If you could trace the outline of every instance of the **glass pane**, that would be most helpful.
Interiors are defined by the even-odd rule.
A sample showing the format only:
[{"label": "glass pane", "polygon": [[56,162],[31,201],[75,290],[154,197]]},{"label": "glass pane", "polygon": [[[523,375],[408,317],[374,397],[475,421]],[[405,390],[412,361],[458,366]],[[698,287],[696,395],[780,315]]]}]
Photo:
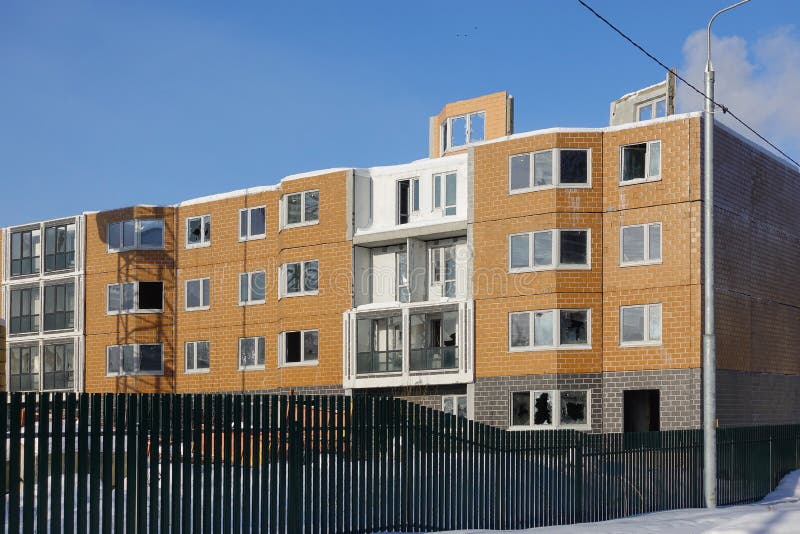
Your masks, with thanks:
[{"label": "glass pane", "polygon": [[441,346],[450,347],[456,347],[458,344],[458,313],[454,311],[449,312],[443,312],[442,317]]},{"label": "glass pane", "polygon": [[588,151],[584,150],[566,150],[562,149],[560,152],[560,161],[561,165],[560,172],[560,183],[565,184],[584,184],[588,183]]},{"label": "glass pane", "polygon": [[250,296],[252,301],[261,301],[265,300],[265,275],[264,271],[257,271],[252,273],[251,272],[250,283]]},{"label": "glass pane", "polygon": [[201,302],[203,306],[208,306],[210,299],[210,279],[203,279],[202,282],[202,302]]},{"label": "glass pane", "polygon": [[130,248],[135,246],[135,236],[136,220],[129,220],[121,223],[122,225],[122,248]]},{"label": "glass pane", "polygon": [[318,359],[318,331],[314,330],[315,331],[307,331],[303,333],[303,357],[304,361],[314,361]]},{"label": "glass pane", "polygon": [[511,347],[526,347],[531,345],[530,340],[530,322],[528,313],[516,313],[511,315],[511,322],[510,326],[511,330],[510,335],[510,341]]},{"label": "glass pane", "polygon": [[255,358],[256,342],[255,338],[240,338],[240,366],[242,368],[255,365]]},{"label": "glass pane", "polygon": [[524,189],[530,187],[530,155],[528,154],[511,156],[510,161],[510,189],[512,190]]},{"label": "glass pane", "polygon": [[188,220],[187,229],[187,242],[190,244],[196,244],[201,243],[203,237],[202,232],[202,218],[192,218]]},{"label": "glass pane", "polygon": [[155,248],[163,247],[163,220],[142,220],[140,223],[140,241],[142,247]]},{"label": "glass pane", "polygon": [[140,345],[140,371],[145,372],[157,372],[161,371],[161,355],[162,351],[160,345]]},{"label": "glass pane", "polygon": [[121,347],[122,357],[122,371],[126,373],[134,373],[136,370],[135,366],[134,351],[134,345],[125,345]]},{"label": "glass pane", "polygon": [[548,231],[546,232],[538,232],[534,233],[534,266],[547,266],[552,265],[552,232]]},{"label": "glass pane", "polygon": [[665,117],[666,115],[666,99],[660,99],[655,104],[655,114],[656,118]]},{"label": "glass pane", "polygon": [[457,403],[456,414],[460,417],[467,417],[467,395],[456,396],[456,405]]},{"label": "glass pane", "polygon": [[529,249],[530,241],[530,236],[526,234],[524,235],[515,235],[510,237],[510,264],[511,268],[524,268],[529,267],[530,253]]},{"label": "glass pane", "polygon": [[649,260],[661,260],[661,224],[652,224],[648,226],[649,236]]},{"label": "glass pane", "polygon": [[302,194],[293,194],[287,196],[287,224],[296,224],[302,222]]},{"label": "glass pane", "polygon": [[413,190],[413,194],[412,211],[419,211],[420,201],[420,183],[419,179],[412,180]]},{"label": "glass pane", "polygon": [[402,251],[397,253],[398,263],[397,271],[398,280],[398,284],[403,286],[408,284],[407,254],[405,251]]},{"label": "glass pane", "polygon": [[451,141],[450,146],[453,147],[464,146],[467,142],[467,120],[466,116],[453,118],[451,121]]},{"label": "glass pane", "polygon": [[305,211],[304,213],[306,222],[317,221],[319,218],[319,191],[310,191],[305,193]]},{"label": "glass pane", "polygon": [[[446,177],[445,205],[449,207],[454,207],[456,204],[456,198],[457,176],[456,174],[447,174]],[[454,214],[452,213],[445,213],[448,214]]]},{"label": "glass pane", "polygon": [[648,120],[652,118],[652,105],[650,104],[640,106],[638,114],[638,120],[641,121]]},{"label": "glass pane", "polygon": [[622,181],[626,181],[645,178],[645,174],[646,144],[639,144],[622,147]]},{"label": "glass pane", "polygon": [[135,283],[121,283],[122,289],[122,301],[121,310],[133,310],[135,307]]},{"label": "glass pane", "polygon": [[638,262],[644,260],[644,226],[634,226],[622,229],[622,262]]},{"label": "glass pane", "polygon": [[635,342],[644,340],[644,307],[640,306],[634,307],[626,307],[622,308],[621,316],[622,330],[622,342]]},{"label": "glass pane", "polygon": [[301,263],[290,263],[286,265],[285,275],[286,277],[286,294],[296,293],[301,291],[301,283],[300,279],[301,273]]},{"label": "glass pane", "polygon": [[265,351],[264,338],[259,336],[256,340],[256,361],[258,365],[263,366],[265,362]]},{"label": "glass pane", "polygon": [[562,425],[585,425],[587,422],[587,391],[562,391],[560,394],[560,412]]},{"label": "glass pane", "polygon": [[443,398],[442,411],[446,413],[453,414],[454,410],[453,397],[447,396]]},{"label": "glass pane", "polygon": [[265,207],[260,207],[258,208],[254,208],[250,210],[250,236],[257,236],[265,234]]},{"label": "glass pane", "polygon": [[649,305],[649,340],[654,341],[661,341],[662,321],[661,304]]},{"label": "glass pane", "polygon": [[530,392],[516,392],[512,394],[512,426],[526,426],[530,424]]},{"label": "glass pane", "polygon": [[587,241],[588,235],[586,231],[566,231],[562,230],[560,233],[560,263],[572,265],[583,265],[587,264]]},{"label": "glass pane", "polygon": [[547,151],[534,154],[534,187],[539,187],[553,184],[553,155],[552,151]]},{"label": "glass pane", "polygon": [[249,219],[248,214],[248,210],[240,210],[240,219],[239,226],[240,224],[239,234],[240,238],[245,238],[249,235],[248,224]]},{"label": "glass pane", "polygon": [[660,176],[660,171],[661,167],[660,163],[661,147],[661,142],[653,142],[649,144],[650,154],[648,174],[648,177],[656,177]]},{"label": "glass pane", "polygon": [[248,273],[240,273],[239,278],[239,302],[247,302],[249,295],[249,278]]},{"label": "glass pane", "polygon": [[107,374],[115,374],[119,373],[120,365],[120,346],[112,346],[107,349]]},{"label": "glass pane", "polygon": [[120,223],[113,223],[108,225],[107,240],[109,249],[119,249],[121,245],[121,227]]},{"label": "glass pane", "polygon": [[534,312],[534,342],[535,346],[553,346],[553,312],[551,311]]},{"label": "glass pane", "polygon": [[534,392],[534,425],[552,425],[552,398],[550,392]]},{"label": "glass pane", "polygon": [[210,366],[210,346],[209,342],[196,342],[196,369],[208,369]]},{"label": "glass pane", "polygon": [[211,234],[211,227],[210,216],[206,216],[203,218],[204,226],[204,241],[206,242],[210,242]]},{"label": "glass pane", "polygon": [[200,292],[201,284],[199,280],[187,282],[186,290],[187,292],[187,307],[192,308],[201,306],[201,299]]},{"label": "glass pane", "polygon": [[108,297],[107,310],[109,312],[113,312],[120,311],[120,285],[115,284],[107,286]]},{"label": "glass pane", "polygon": [[434,198],[433,203],[433,207],[437,208],[441,207],[441,175],[434,175],[434,190],[433,194]]},{"label": "glass pane", "polygon": [[304,263],[304,291],[318,291],[318,261],[310,261]]},{"label": "glass pane", "polygon": [[195,368],[194,357],[195,343],[185,343],[185,367],[187,370],[191,370]]},{"label": "glass pane", "polygon": [[474,113],[470,115],[470,142],[475,142],[484,140],[485,120],[485,114],[482,112],[478,113]]},{"label": "glass pane", "polygon": [[290,363],[298,363],[302,361],[301,344],[301,332],[297,331],[287,332],[284,334],[285,352],[285,362]]},{"label": "glass pane", "polygon": [[586,344],[588,339],[587,310],[562,310],[560,313],[560,334],[561,344]]}]

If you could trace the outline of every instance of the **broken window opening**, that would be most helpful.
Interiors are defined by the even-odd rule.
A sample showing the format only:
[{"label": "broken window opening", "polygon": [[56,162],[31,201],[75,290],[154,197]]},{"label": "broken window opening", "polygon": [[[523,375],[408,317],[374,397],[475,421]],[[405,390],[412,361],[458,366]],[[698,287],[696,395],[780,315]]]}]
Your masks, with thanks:
[{"label": "broken window opening", "polygon": [[651,142],[635,144],[621,147],[620,166],[620,179],[621,183],[633,183],[645,181],[659,180],[661,172],[661,141],[651,141]]}]

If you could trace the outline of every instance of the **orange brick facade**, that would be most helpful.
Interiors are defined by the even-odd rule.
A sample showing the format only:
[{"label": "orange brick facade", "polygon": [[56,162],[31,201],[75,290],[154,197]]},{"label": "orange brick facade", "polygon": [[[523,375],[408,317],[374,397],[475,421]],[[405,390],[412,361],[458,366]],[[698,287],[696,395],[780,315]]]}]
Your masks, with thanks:
[{"label": "orange brick facade", "polygon": [[[662,428],[685,428],[699,425],[702,312],[702,120],[695,114],[599,129],[556,129],[513,135],[512,98],[502,92],[446,105],[430,124],[432,159],[442,156],[441,127],[448,117],[485,111],[485,140],[447,152],[469,155],[469,195],[466,240],[470,247],[469,294],[474,332],[474,359],[470,383],[377,389],[441,408],[444,396],[467,396],[472,418],[508,427],[513,394],[523,391],[589,391],[590,430],[620,431],[623,427],[626,391],[659,390]],[[85,351],[83,389],[89,392],[133,392],[342,391],[347,336],[342,317],[355,308],[353,291],[355,201],[354,168],[291,176],[278,184],[185,202],[169,207],[135,207],[85,215]],[[717,316],[719,369],[725,374],[718,387],[724,424],[756,418],[754,410],[747,412],[735,388],[745,382],[754,389],[753,374],[767,374],[785,381],[800,376],[800,361],[793,354],[800,301],[795,302],[800,229],[794,216],[800,196],[798,173],[721,128],[718,153]],[[516,272],[510,268],[510,236],[515,233],[577,229],[588,231],[587,266]],[[520,350],[510,347],[510,314],[529,310],[589,310],[586,346]],[[587,150],[588,180],[584,186],[510,191],[510,157],[553,149]],[[133,281],[163,281],[163,312],[107,314],[107,285]],[[108,376],[106,368],[107,347],[132,343],[163,344],[163,374]],[[164,247],[158,250],[108,251],[108,224],[130,219],[163,219]],[[632,346],[621,342],[621,306],[661,304],[660,342]],[[621,184],[621,146],[660,140],[660,175],[658,180]],[[660,224],[660,259],[656,262],[622,266],[620,238],[622,226]],[[281,365],[279,341],[282,331],[318,330],[318,360],[308,365]],[[287,297],[279,291],[282,264],[318,260],[318,293]],[[287,228],[280,223],[284,195],[319,190],[319,222]],[[241,370],[238,357],[240,338],[255,336],[265,338],[265,368]],[[264,304],[239,304],[239,274],[265,271]],[[240,209],[265,206],[265,236],[249,240],[239,239]],[[187,372],[184,359],[186,343],[208,341],[211,361],[207,372]],[[209,278],[211,284],[208,309],[186,310],[186,281]],[[187,218],[209,216],[212,236],[207,246],[187,247]]]}]

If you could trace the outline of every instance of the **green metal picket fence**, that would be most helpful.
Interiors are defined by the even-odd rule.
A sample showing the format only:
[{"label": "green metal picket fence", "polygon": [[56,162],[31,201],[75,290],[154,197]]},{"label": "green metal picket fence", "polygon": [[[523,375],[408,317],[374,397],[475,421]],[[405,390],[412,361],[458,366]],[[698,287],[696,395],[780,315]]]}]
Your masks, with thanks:
[{"label": "green metal picket fence", "polygon": [[[700,430],[594,435],[571,431],[505,431],[403,401],[388,398],[252,395],[14,395],[0,397],[0,453],[7,474],[0,483],[0,532],[163,532],[226,532],[324,533],[443,530],[469,528],[509,529],[603,520],[659,510],[702,506],[702,436]],[[754,501],[771,491],[786,472],[797,468],[800,456],[800,425],[725,429],[719,431],[719,504]]]}]

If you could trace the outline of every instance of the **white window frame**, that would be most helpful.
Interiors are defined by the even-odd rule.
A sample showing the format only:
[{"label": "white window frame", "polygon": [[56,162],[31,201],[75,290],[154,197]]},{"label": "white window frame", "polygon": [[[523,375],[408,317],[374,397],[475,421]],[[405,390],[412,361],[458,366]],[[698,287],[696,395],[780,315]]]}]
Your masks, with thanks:
[{"label": "white window frame", "polygon": [[[261,206],[256,206],[238,209],[237,229],[238,241],[241,242],[260,239],[264,239],[266,236],[267,221],[266,216],[266,205],[259,205]],[[251,211],[259,209],[264,209],[264,233],[260,234],[251,234]],[[247,212],[247,235],[243,237],[241,234],[241,216],[242,212]]]},{"label": "white window frame", "polygon": [[[203,281],[208,280],[209,292],[210,293],[210,277],[186,280],[184,286],[184,297],[185,311],[193,311],[208,310],[210,307],[210,294],[206,294],[205,295]],[[191,282],[198,282],[200,286],[200,292],[201,306],[191,307],[190,308],[188,300],[189,292],[188,287]]]},{"label": "white window frame", "polygon": [[[266,300],[266,272],[263,270],[257,270],[238,274],[238,293],[237,297],[239,306],[258,305],[264,304]],[[252,281],[253,275],[259,273],[263,273],[265,282],[264,295],[264,299],[256,300],[251,300],[250,297],[252,293]],[[248,289],[247,287],[248,301],[241,301],[241,275],[247,274]]]},{"label": "white window frame", "polygon": [[445,400],[450,399],[452,403],[454,411],[453,415],[458,415],[458,401],[461,397],[465,400],[467,408],[467,415],[464,417],[469,417],[469,398],[468,394],[464,393],[465,394],[456,394],[442,395],[441,400],[441,408],[442,412],[447,413],[452,413],[445,411]]},{"label": "white window frame", "polygon": [[[592,389],[588,389],[570,388],[571,389],[555,390],[542,389],[536,390],[517,390],[509,392],[509,407],[508,420],[509,430],[541,430],[564,429],[591,430],[592,421]],[[586,392],[586,424],[561,424],[561,393],[571,393],[574,392]],[[533,423],[534,419],[534,407],[533,405],[535,394],[547,393],[551,395],[552,417],[552,423],[548,425],[537,425]],[[513,395],[516,393],[529,393],[531,401],[530,414],[530,421],[528,425],[513,425]]]},{"label": "white window frame", "polygon": [[[281,229],[286,229],[314,225],[319,224],[319,213],[320,205],[319,200],[321,196],[319,189],[310,189],[308,190],[300,191],[284,194],[281,198],[280,202],[281,218]],[[300,195],[301,199],[301,221],[296,223],[288,223],[288,198],[295,195]],[[305,206],[306,204],[306,194],[314,192],[318,193],[318,212],[317,219],[311,220],[310,221],[306,220]]]},{"label": "white window frame", "polygon": [[[591,269],[591,228],[556,228],[554,229],[539,230],[509,234],[507,238],[507,265],[509,273],[520,273],[537,271],[558,270],[587,270]],[[569,264],[560,262],[561,242],[561,232],[567,232],[565,231],[586,232],[587,237],[586,242],[586,264]],[[540,233],[551,233],[551,257],[553,261],[550,265],[534,266],[534,235]],[[528,267],[511,267],[512,260],[511,247],[512,237],[528,236]]]},{"label": "white window frame", "polygon": [[[112,284],[107,284],[106,289],[106,315],[121,315],[139,313],[143,314],[152,313],[163,313],[164,309],[164,282],[159,280],[155,280],[153,281],[138,281],[120,282]],[[139,309],[139,286],[140,282],[152,283],[156,283],[160,282],[162,285],[162,303],[160,309]],[[124,286],[127,284],[133,284],[134,288],[134,307],[129,310],[123,310],[113,311],[108,309],[110,288],[113,286],[120,286],[120,302],[121,304],[124,294]]]},{"label": "white window frame", "polygon": [[[266,351],[265,336],[248,336],[246,337],[240,337],[238,342],[237,361],[237,367],[239,371],[260,370],[264,370],[266,361]],[[258,352],[258,345],[260,342],[264,352],[264,363],[249,365],[242,366],[242,342],[248,339],[256,339],[255,343],[256,353]],[[256,362],[258,358],[256,354]]]},{"label": "white window frame", "polygon": [[[591,308],[551,308],[553,309],[523,310],[508,313],[507,326],[507,343],[509,352],[528,352],[554,350],[588,350],[592,348],[592,312]],[[562,344],[560,337],[560,322],[561,320],[560,313],[569,311],[585,311],[587,316],[587,339],[585,344]],[[551,312],[553,319],[552,334],[553,332],[553,343],[549,345],[535,345],[535,324],[534,320],[535,314],[540,312]],[[511,340],[512,316],[520,314],[528,314],[529,326],[529,345],[516,347],[512,345]]]},{"label": "white window frame", "polygon": [[[458,172],[454,170],[453,171],[441,172],[433,174],[432,179],[432,194],[431,198],[432,212],[441,214],[444,218],[458,215]],[[446,204],[447,176],[454,176],[456,191],[454,204]],[[452,213],[447,212],[452,208]]]},{"label": "white window frame", "polygon": [[[655,222],[620,226],[619,239],[619,250],[620,266],[624,267],[644,265],[659,264],[663,263],[663,224],[659,221]],[[624,261],[623,232],[626,229],[635,228],[638,227],[644,227],[644,260],[638,261]],[[660,238],[659,241],[659,257],[655,259],[650,258],[650,228],[658,225]]]},{"label": "white window frame", "polygon": [[[636,122],[642,122],[648,120],[652,120],[660,118],[663,118],[667,116],[667,101],[666,97],[657,97],[646,102],[639,104],[636,109]],[[657,104],[663,101],[664,103],[665,115],[662,117],[658,117],[656,113]],[[645,108],[650,108],[651,112],[651,116],[650,119],[640,119],[640,111]]]},{"label": "white window frame", "polygon": [[[206,234],[205,230],[207,226],[210,226],[211,215],[207,214],[206,215],[202,215],[187,217],[185,220],[185,248],[187,249],[208,247],[211,245],[210,236],[207,241],[204,234]],[[198,243],[189,243],[189,237],[190,233],[189,228],[190,221],[195,220],[200,218],[201,226],[201,241]]]},{"label": "white window frame", "polygon": [[[663,157],[663,145],[660,139],[627,144],[620,146],[619,161],[619,185],[622,186],[659,181],[662,179]],[[623,180],[624,172],[624,149],[632,146],[646,144],[645,163],[645,177],[628,180]],[[659,144],[659,170],[658,175],[650,175],[651,145]]]},{"label": "white window frame", "polygon": [[[290,367],[313,366],[319,365],[320,350],[319,349],[320,340],[319,329],[308,329],[304,330],[289,330],[280,333],[278,337],[278,367]],[[308,332],[316,332],[317,336],[317,358],[314,360],[306,360],[304,359],[299,362],[286,362],[286,344],[285,337],[287,333],[291,333],[294,332],[300,332],[300,349],[301,357],[305,358],[305,334]]]},{"label": "white window frame", "polygon": [[[407,302],[411,302],[411,292],[408,261],[409,259],[409,255],[406,250],[398,250],[395,254],[395,269],[396,291],[395,298],[397,302],[403,302],[401,297],[402,293],[402,288],[405,288],[409,297]],[[401,283],[402,278],[401,273],[400,259],[401,255],[405,255],[406,271],[405,284]]]},{"label": "white window frame", "polygon": [[[210,349],[210,341],[189,341],[184,343],[184,372],[187,374],[201,374],[210,372],[210,358],[211,354]],[[197,344],[204,343],[208,345],[209,359],[209,368],[197,368]],[[192,354],[193,367],[189,368],[187,364],[186,354],[191,346]]]},{"label": "white window frame", "polygon": [[[280,285],[279,298],[289,297],[310,296],[314,296],[319,294],[319,259],[310,259],[297,261],[287,262],[281,265],[279,269],[279,277]],[[290,264],[300,264],[300,280],[301,290],[296,292],[289,292],[287,287],[288,281],[287,271]],[[317,290],[304,290],[306,269],[306,264],[315,262],[317,265]]]},{"label": "white window frame", "polygon": [[[587,189],[592,187],[592,148],[554,148],[550,149],[512,154],[508,157],[508,191],[510,195],[519,194],[556,188]],[[586,183],[561,183],[561,163],[560,154],[561,150],[576,151],[583,151],[587,153],[587,179]],[[552,152],[551,164],[552,184],[534,186],[535,160],[535,155],[548,152]],[[527,155],[529,158],[529,174],[528,187],[513,189],[511,180],[512,172],[512,158]]]},{"label": "white window frame", "polygon": [[[459,269],[458,258],[458,244],[454,242],[449,244],[438,244],[429,246],[429,274],[430,286],[442,286],[441,294],[442,298],[457,298],[458,294],[458,273]],[[446,249],[453,248],[453,258],[455,263],[454,278],[450,279],[447,278],[446,259]],[[445,287],[447,282],[452,282],[455,287],[455,297],[445,297]],[[435,278],[435,272],[434,265],[439,264],[439,269],[440,279]]]},{"label": "white window frame", "polygon": [[[129,219],[107,223],[106,231],[107,253],[117,253],[132,250],[164,250],[165,246],[165,226],[164,219],[153,218]],[[161,246],[142,245],[141,241],[141,225],[143,221],[160,221],[161,225]],[[134,221],[134,244],[127,247],[123,246],[124,223]],[[118,248],[112,248],[109,237],[111,233],[111,227],[116,224],[120,225],[119,226],[120,237],[119,241],[121,246]]]},{"label": "white window frame", "polygon": [[[130,344],[110,345],[106,347],[106,360],[105,365],[106,377],[142,376],[159,376],[163,375],[164,367],[164,352],[162,343],[137,343],[135,344]],[[131,372],[124,372],[121,359],[119,363],[119,371],[115,373],[109,372],[109,353],[112,348],[119,347],[121,352],[123,347],[130,346],[134,346],[134,362],[137,369],[140,367],[140,349],[142,345],[151,346],[159,346],[161,350],[161,369],[158,371],[142,371],[138,370]]]},{"label": "white window frame", "polygon": [[[486,110],[478,110],[452,116],[447,118],[440,127],[440,136],[442,139],[442,153],[452,150],[460,150],[470,146],[475,143],[478,143],[486,140]],[[462,118],[466,118],[466,130],[465,134],[467,143],[461,145],[452,145],[453,133],[453,121]],[[483,115],[484,125],[484,138],[480,140],[471,141],[471,135],[472,117],[475,115]]]},{"label": "white window frame", "polygon": [[[661,303],[650,303],[643,304],[620,306],[619,311],[619,345],[622,347],[648,346],[659,346],[663,344],[663,307]],[[644,339],[640,341],[623,341],[623,311],[627,309],[633,309],[635,308],[642,308],[644,325],[643,331]],[[661,323],[659,326],[660,336],[657,340],[651,339],[650,324],[650,318],[651,308],[658,307]]]}]

